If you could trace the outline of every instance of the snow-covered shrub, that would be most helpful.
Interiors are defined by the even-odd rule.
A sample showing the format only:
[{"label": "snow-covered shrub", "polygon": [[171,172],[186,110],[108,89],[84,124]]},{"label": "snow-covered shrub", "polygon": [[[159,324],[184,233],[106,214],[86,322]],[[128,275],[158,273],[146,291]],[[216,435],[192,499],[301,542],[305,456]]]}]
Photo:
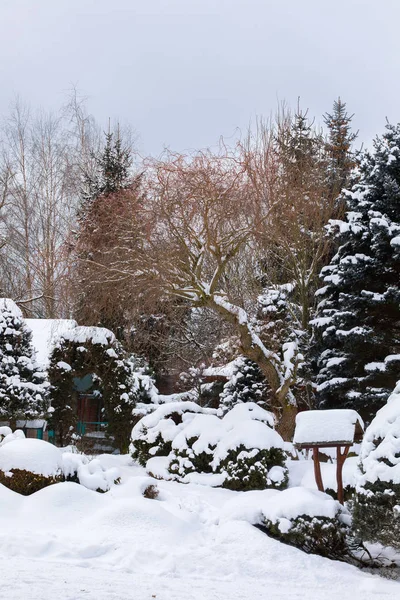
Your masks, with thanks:
[{"label": "snow-covered shrub", "polygon": [[233,371],[231,376],[225,385],[220,396],[220,405],[224,411],[228,411],[238,403],[253,402],[265,407],[267,403],[267,386],[265,378],[257,364],[247,358],[240,356],[233,361]]},{"label": "snow-covered shrub", "polygon": [[356,532],[364,541],[377,542],[400,549],[400,380],[390,396],[386,405],[380,409],[367,429],[361,446],[359,467],[353,511],[353,524]]},{"label": "snow-covered shrub", "polygon": [[148,499],[158,499],[159,495],[159,490],[156,485],[150,484],[144,489],[143,493],[143,497],[147,498]]},{"label": "snow-covered shrub", "polygon": [[148,461],[153,463],[154,457],[168,457],[165,466],[170,476],[180,481],[187,482],[193,473],[219,475],[217,484],[232,489],[240,490],[274,488],[280,489],[286,486],[287,480],[286,456],[284,450],[284,442],[278,433],[273,429],[274,419],[273,415],[254,403],[238,404],[221,419],[210,409],[202,409],[194,402],[174,402],[159,408],[153,413],[143,418],[134,428],[132,434],[132,455],[144,466]]},{"label": "snow-covered shrub", "polygon": [[10,421],[11,426],[15,428],[16,419],[31,419],[42,417],[47,411],[48,403],[47,399],[48,391],[48,386],[45,375],[35,363],[33,346],[31,341],[32,335],[25,322],[22,313],[15,303],[9,299],[1,298],[0,303],[0,419]]},{"label": "snow-covered shrub", "polygon": [[318,554],[326,557],[343,559],[348,553],[347,540],[347,534],[349,530],[350,517],[347,511],[340,503],[324,493],[300,487],[295,487],[284,491],[266,502],[262,508],[262,515],[261,527],[271,536],[296,547],[308,553]]},{"label": "snow-covered shrub", "polygon": [[2,426],[1,428],[0,426],[0,444],[4,439],[4,438],[11,434],[12,434],[12,430],[10,427],[6,426]]},{"label": "snow-covered shrub", "polygon": [[193,472],[204,473],[212,473],[213,469],[212,464],[216,447],[221,440],[226,434],[226,432],[221,419],[214,415],[198,414],[190,421],[174,439],[172,443],[172,459],[169,465],[169,470],[172,474],[181,478]]},{"label": "snow-covered shrub", "polygon": [[0,483],[12,490],[23,495],[29,495],[49,485],[63,481],[64,477],[62,469],[62,456],[61,451],[51,444],[42,440],[34,439],[24,439],[23,434],[16,432],[5,437],[0,445]]},{"label": "snow-covered shrub", "polygon": [[147,461],[152,457],[159,456],[167,456],[170,452],[172,448],[172,442],[185,425],[194,418],[196,414],[200,413],[205,414],[211,414],[216,412],[210,409],[204,409],[194,402],[188,401],[180,401],[164,404],[159,406],[151,413],[143,417],[132,429],[130,452],[133,458],[138,461],[141,465],[145,466]]},{"label": "snow-covered shrub", "polygon": [[284,443],[280,435],[263,422],[251,419],[235,425],[226,433],[217,446],[214,454],[213,465],[213,471],[227,473],[223,487],[235,490],[250,490],[270,488],[282,489],[287,486],[288,478],[288,472],[286,466],[286,456],[284,450]]},{"label": "snow-covered shrub", "polygon": [[0,482],[10,489],[23,495],[29,495],[47,486],[64,481],[71,481],[82,485],[92,490],[100,492],[107,492],[114,484],[119,483],[120,475],[118,468],[104,468],[99,459],[92,460],[81,454],[63,453],[55,446],[45,441],[36,439],[26,439],[22,430],[17,430],[13,433],[9,433],[5,436],[0,444]]},{"label": "snow-covered shrub", "polygon": [[94,459],[90,460],[86,455],[66,452],[62,456],[63,473],[66,481],[72,481],[94,491],[101,492],[109,491],[113,485],[120,483],[120,473],[118,468],[104,468],[99,459]]}]

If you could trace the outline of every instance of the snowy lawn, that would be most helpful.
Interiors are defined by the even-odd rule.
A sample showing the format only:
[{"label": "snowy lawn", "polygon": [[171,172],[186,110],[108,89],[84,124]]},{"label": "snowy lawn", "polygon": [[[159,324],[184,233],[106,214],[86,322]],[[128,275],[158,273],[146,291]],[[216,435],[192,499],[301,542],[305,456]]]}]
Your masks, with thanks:
[{"label": "snowy lawn", "polygon": [[[311,600],[365,600],[396,599],[400,593],[400,583],[386,580],[360,571],[348,565],[309,555],[271,539],[247,522],[239,520],[246,511],[233,510],[236,504],[249,504],[250,508],[276,492],[235,492],[198,485],[154,480],[146,475],[144,469],[133,465],[129,458],[103,455],[100,460],[104,468],[120,467],[123,482],[104,495],[73,483],[56,484],[27,497],[20,496],[0,485],[0,538],[1,598],[20,600],[25,597],[34,600],[104,600],[214,600],[298,599]],[[158,500],[143,498],[142,492],[151,483],[156,484],[160,492]]]}]

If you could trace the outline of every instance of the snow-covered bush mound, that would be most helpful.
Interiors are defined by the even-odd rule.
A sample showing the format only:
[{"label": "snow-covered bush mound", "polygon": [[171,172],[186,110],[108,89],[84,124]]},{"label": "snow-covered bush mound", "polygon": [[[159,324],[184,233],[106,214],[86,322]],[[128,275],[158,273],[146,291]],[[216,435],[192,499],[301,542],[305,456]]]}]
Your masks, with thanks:
[{"label": "snow-covered bush mound", "polygon": [[201,408],[198,404],[188,401],[179,401],[161,405],[156,410],[142,418],[132,429],[130,452],[135,460],[144,466],[151,457],[160,456],[167,456],[170,452],[172,448],[172,442],[185,425],[194,418],[197,413],[202,414],[215,414],[215,410]]},{"label": "snow-covered bush mound", "polygon": [[85,455],[81,454],[67,453],[62,454],[63,473],[67,481],[74,481],[93,491],[104,492],[108,491],[115,484],[119,483],[120,479],[120,472],[118,468],[114,467],[106,469],[98,459],[89,460]]},{"label": "snow-covered bush mound", "polygon": [[226,478],[223,485],[229,489],[238,490],[245,490],[262,489],[270,487],[280,489],[286,487],[288,479],[283,439],[277,432],[262,422],[253,420],[248,420],[236,425],[228,431],[215,448],[213,463],[214,472],[226,473]]},{"label": "snow-covered bush mound", "polygon": [[16,492],[26,495],[33,493],[47,486],[64,480],[62,469],[62,454],[59,449],[45,441],[36,439],[24,439],[14,433],[5,437],[0,446],[0,483]]},{"label": "snow-covered bush mound", "polygon": [[[114,484],[119,483],[120,475],[119,468],[104,468],[100,461],[96,459],[90,461],[86,456],[81,454],[63,453],[55,446],[45,441],[36,439],[25,439],[24,433],[19,429],[12,433],[8,433],[2,440],[0,444],[0,483],[12,490],[24,495],[29,495],[49,485],[67,480],[78,483],[94,491],[107,492]],[[10,428],[2,428],[2,433],[7,433]]]},{"label": "snow-covered bush mound", "polygon": [[360,455],[359,471],[357,477],[353,517],[355,529],[362,539],[372,542],[378,542],[400,548],[400,380],[390,396],[386,405],[380,409],[367,429],[361,446]]},{"label": "snow-covered bush mound", "polygon": [[253,420],[263,422],[271,428],[274,428],[275,424],[275,418],[273,413],[262,408],[253,402],[236,404],[230,411],[226,413],[223,419],[226,429],[228,429],[245,421]]},{"label": "snow-covered bush mound", "polygon": [[222,421],[217,416],[213,415],[197,414],[189,423],[185,423],[185,426],[172,442],[172,459],[169,465],[169,470],[171,474],[176,475],[180,478],[194,472],[201,473],[213,473],[212,464],[215,450],[221,440],[226,434]]},{"label": "snow-covered bush mound", "polygon": [[12,434],[12,430],[10,427],[6,426],[2,426],[1,428],[0,426],[0,443],[3,441],[5,437],[11,434]]},{"label": "snow-covered bush mound", "polygon": [[324,493],[300,487],[294,487],[283,491],[268,490],[261,492],[252,492],[242,495],[227,503],[222,514],[222,520],[244,520],[258,526],[270,536],[297,547],[308,553],[313,553],[333,558],[343,559],[347,552],[346,537],[350,521],[350,515],[340,503]]},{"label": "snow-covered bush mound", "polygon": [[[204,409],[192,402],[180,402],[162,406],[153,413],[143,418],[134,428],[132,434],[132,456],[142,464],[147,464],[148,471],[161,477],[167,475],[183,482],[199,481],[195,474],[217,476],[204,478],[205,482],[236,490],[263,489],[270,487],[281,489],[287,485],[287,471],[283,440],[273,428],[274,422],[273,415],[256,404],[251,402],[236,406],[221,419],[216,416],[215,411]],[[154,457],[169,457],[161,463],[161,459],[156,461]]]},{"label": "snow-covered bush mound", "polygon": [[269,501],[263,508],[263,518],[262,525],[271,536],[297,547],[308,553],[318,554],[322,556],[343,560],[348,552],[346,540],[350,522],[350,516],[347,511],[339,502],[322,492],[297,487],[288,489],[281,493],[278,498]]}]

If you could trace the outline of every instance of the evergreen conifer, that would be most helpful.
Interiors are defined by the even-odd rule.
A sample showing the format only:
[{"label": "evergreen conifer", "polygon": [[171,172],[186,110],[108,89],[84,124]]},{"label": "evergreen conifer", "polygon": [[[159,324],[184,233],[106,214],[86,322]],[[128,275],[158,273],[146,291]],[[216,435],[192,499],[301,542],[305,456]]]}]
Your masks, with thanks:
[{"label": "evergreen conifer", "polygon": [[317,292],[319,303],[316,317],[313,321],[317,370],[318,398],[321,407],[351,407],[373,413],[384,403],[400,375],[400,125],[394,126],[388,124],[385,134],[374,141],[374,151],[365,153],[357,177],[349,190],[342,193],[347,210],[345,220],[332,220],[329,227],[331,234],[339,243],[338,251],[329,264],[320,271],[325,286]]},{"label": "evergreen conifer", "polygon": [[16,419],[32,419],[44,416],[47,409],[47,385],[44,374],[35,363],[34,356],[34,351],[31,340],[32,334],[26,325],[20,310],[11,299],[0,299],[0,420],[9,420],[11,428],[16,428]]}]

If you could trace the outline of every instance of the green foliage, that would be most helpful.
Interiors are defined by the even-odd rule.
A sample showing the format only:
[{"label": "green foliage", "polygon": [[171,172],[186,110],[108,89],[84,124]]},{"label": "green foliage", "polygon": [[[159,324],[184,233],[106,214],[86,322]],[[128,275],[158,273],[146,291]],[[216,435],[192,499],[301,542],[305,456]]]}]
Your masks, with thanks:
[{"label": "green foliage", "polygon": [[130,168],[132,163],[131,151],[129,147],[124,147],[120,135],[115,138],[114,133],[110,132],[105,134],[105,144],[103,150],[98,154],[93,155],[93,159],[95,164],[95,173],[85,173],[82,199],[84,203],[90,202],[102,195],[108,196],[129,187],[131,181],[129,175]]},{"label": "green foliage", "polygon": [[[248,450],[243,446],[239,446],[235,451],[231,450],[225,460],[220,463],[218,470],[227,473],[227,477],[223,483],[223,487],[237,491],[259,490],[268,488],[283,489],[287,487],[288,481],[288,471],[285,464],[286,458],[284,452],[277,448],[272,448],[268,450],[257,450],[259,449]],[[277,481],[273,481],[270,477],[270,470],[274,467],[281,467],[282,471],[278,475]]]},{"label": "green foliage", "polygon": [[342,193],[342,199],[346,204],[346,219],[331,221],[329,229],[332,240],[338,244],[338,249],[330,264],[322,269],[320,276],[324,285],[318,292],[319,303],[316,316],[312,323],[314,327],[314,353],[316,369],[317,397],[319,405],[324,408],[338,408],[345,407],[358,409],[368,420],[383,405],[398,379],[400,360],[400,245],[398,241],[400,233],[400,125],[395,126],[388,125],[385,134],[375,140],[373,152],[364,154],[359,171],[350,188]]},{"label": "green foliage", "polygon": [[199,453],[195,453],[193,450],[193,444],[198,440],[197,436],[187,440],[188,449],[186,449],[179,451],[174,451],[174,456],[170,463],[168,468],[171,474],[181,477],[193,472],[202,473],[212,473],[213,471],[212,465],[213,457],[213,451],[215,450],[215,446],[209,446],[209,452],[203,451]]},{"label": "green foliage", "polygon": [[355,497],[353,505],[353,526],[356,533],[362,540],[372,542],[378,542],[387,546],[392,546],[400,551],[400,484],[395,484],[392,482],[384,482],[379,480],[374,483],[367,482]]},{"label": "green foliage", "polygon": [[225,384],[222,392],[220,396],[220,404],[225,411],[229,410],[239,403],[244,402],[254,402],[264,407],[267,402],[266,396],[268,387],[264,376],[256,363],[244,357],[240,357],[235,360],[234,371],[229,381]]},{"label": "green foliage", "polygon": [[17,493],[27,496],[32,494],[50,485],[64,481],[64,476],[62,475],[51,476],[49,477],[33,473],[29,471],[20,469],[11,469],[11,475],[6,474],[0,470],[0,483],[9,489]]},{"label": "green foliage", "polygon": [[325,148],[329,158],[328,173],[332,196],[337,196],[349,181],[350,173],[356,163],[352,145],[358,134],[351,131],[351,122],[354,115],[348,115],[346,108],[346,103],[339,98],[334,101],[332,113],[326,113],[324,116],[324,122],[328,129],[329,138]]},{"label": "green foliage", "polygon": [[14,302],[9,299],[1,299],[0,308],[0,419],[10,421],[14,429],[16,419],[31,419],[45,416],[48,407],[47,384],[45,375],[34,362],[34,350],[32,344],[32,335],[26,324],[21,312]]},{"label": "green foliage", "polygon": [[343,560],[349,554],[346,537],[348,532],[348,527],[341,522],[338,518],[316,517],[311,517],[307,515],[302,515],[291,520],[291,525],[288,531],[281,531],[278,524],[266,519],[265,519],[261,528],[272,537],[290,545],[297,547],[307,553],[318,555],[333,559]]},{"label": "green foliage", "polygon": [[74,391],[74,378],[80,378],[88,374],[96,374],[96,389],[103,402],[104,421],[108,421],[107,430],[108,434],[114,438],[115,445],[123,454],[128,451],[130,435],[133,424],[132,411],[135,405],[136,398],[130,365],[125,361],[122,346],[111,337],[108,344],[93,343],[89,338],[84,343],[62,338],[53,351],[48,372],[51,385],[52,412],[49,426],[55,431],[57,444],[62,446],[69,443],[76,427],[77,417],[77,395]]},{"label": "green foliage", "polygon": [[153,457],[158,456],[167,456],[171,451],[171,442],[165,441],[160,432],[157,436],[151,443],[146,437],[148,432],[144,426],[143,431],[143,437],[135,440],[134,444],[132,444],[132,458],[137,461],[141,465],[145,467],[148,460]]}]

